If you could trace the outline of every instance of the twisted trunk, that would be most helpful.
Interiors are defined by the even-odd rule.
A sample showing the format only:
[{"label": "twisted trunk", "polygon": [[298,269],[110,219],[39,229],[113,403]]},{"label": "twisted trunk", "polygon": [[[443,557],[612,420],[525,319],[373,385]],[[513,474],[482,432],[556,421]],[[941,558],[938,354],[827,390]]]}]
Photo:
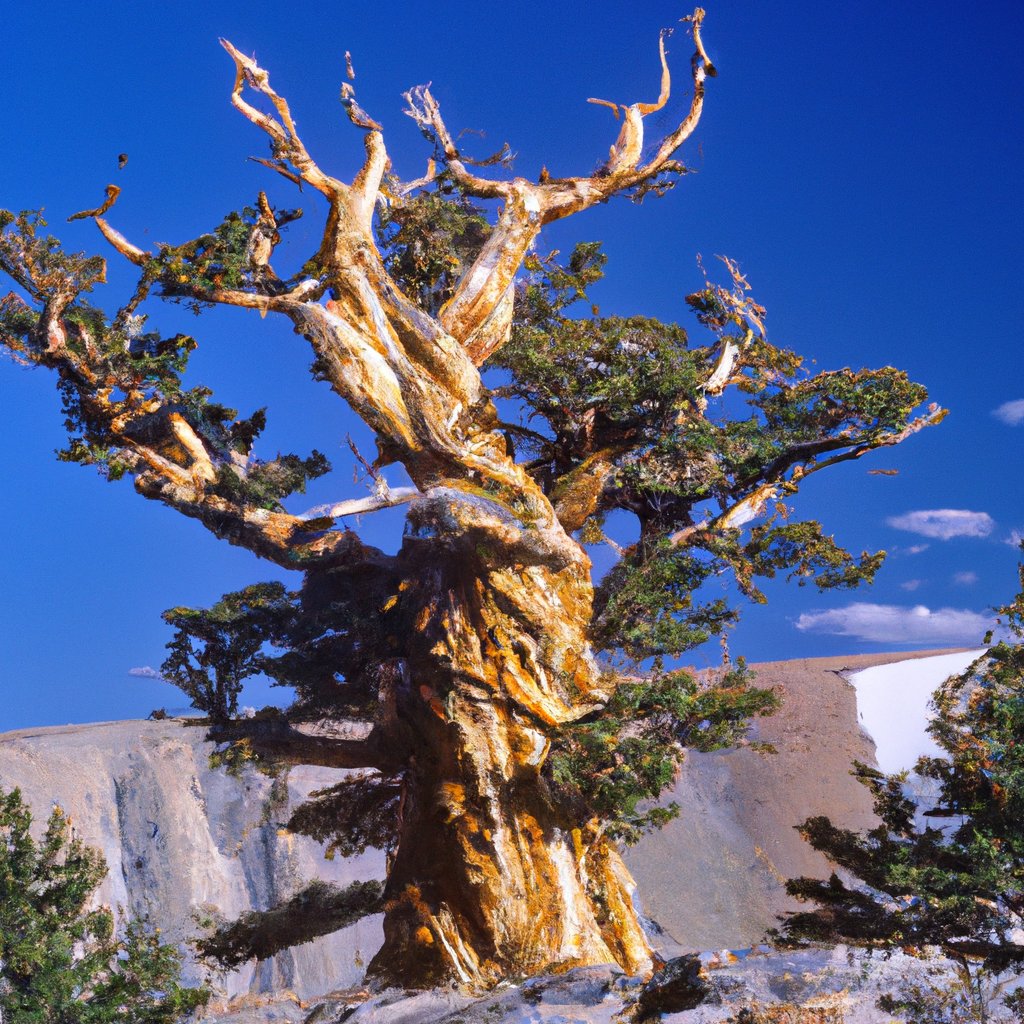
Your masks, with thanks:
[{"label": "twisted trunk", "polygon": [[418,594],[415,650],[393,675],[386,693],[388,725],[395,740],[409,750],[401,810],[399,843],[385,890],[385,944],[370,966],[371,974],[408,985],[431,985],[447,979],[480,986],[553,967],[615,962],[631,973],[650,968],[649,950],[631,901],[633,883],[614,846],[603,838],[596,821],[582,823],[543,775],[551,728],[596,700],[594,668],[579,626],[589,606],[590,585],[572,566],[557,572],[534,567],[487,572],[450,560],[418,572],[417,583],[431,592]]}]

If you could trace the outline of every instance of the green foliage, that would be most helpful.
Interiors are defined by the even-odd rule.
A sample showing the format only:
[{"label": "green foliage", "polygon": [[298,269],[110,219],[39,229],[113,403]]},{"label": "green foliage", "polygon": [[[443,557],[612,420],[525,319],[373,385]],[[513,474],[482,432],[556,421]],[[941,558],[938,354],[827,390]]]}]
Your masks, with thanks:
[{"label": "green foliage", "polygon": [[[850,587],[872,579],[885,555],[865,552],[855,559],[813,522],[791,522],[783,500],[807,473],[894,441],[927,392],[897,370],[844,370],[807,376],[799,356],[769,343],[760,329],[764,311],[749,298],[747,284],[730,263],[736,290],[710,285],[687,299],[699,322],[715,335],[709,343],[695,347],[684,328],[642,317],[603,317],[593,305],[588,316],[571,315],[603,274],[604,256],[595,242],[577,246],[563,266],[554,255],[527,261],[531,276],[520,290],[512,338],[491,361],[512,378],[495,392],[519,406],[521,422],[505,424],[513,443],[532,457],[526,466],[556,502],[572,503],[574,491],[593,506],[585,531],[590,540],[600,539],[600,517],[617,508],[638,518],[641,536],[598,587],[594,638],[601,648],[638,658],[681,653],[730,627],[738,613],[721,598],[701,599],[701,586],[728,571],[748,598],[764,600],[754,580],[784,571],[802,583],[812,579],[819,588]],[[704,529],[719,513],[768,485],[774,485],[776,516],[744,537],[738,528]],[[705,387],[729,350],[735,359],[727,383],[746,399],[746,413],[738,415]],[[613,465],[596,496],[586,490],[587,473],[596,459]]]},{"label": "green foliage", "polygon": [[[304,459],[296,455],[282,455],[273,460],[255,464],[243,475],[234,467],[227,465],[221,468],[213,490],[234,502],[272,511],[283,510],[282,499],[294,493],[305,493],[307,481],[326,475],[332,468],[325,455],[314,449],[311,455]],[[238,443],[243,443],[250,432],[249,427],[244,423],[233,426]]]},{"label": "green foliage", "polygon": [[382,910],[383,885],[379,881],[355,882],[342,889],[321,881],[315,881],[290,899],[269,911],[249,911],[234,922],[224,925],[196,944],[201,956],[223,968],[232,969],[252,959],[264,960],[283,949],[302,944],[345,927],[366,916]]},{"label": "green foliage", "polygon": [[599,713],[564,727],[555,739],[547,765],[553,781],[606,821],[609,834],[629,844],[637,842],[645,830],[662,825],[676,815],[678,807],[641,806],[656,799],[672,781],[687,748],[705,752],[730,747],[747,735],[752,716],[771,714],[780,704],[774,691],[755,687],[752,676],[741,662],[736,667],[701,680],[683,671],[657,672],[647,678],[619,682],[610,701]]},{"label": "green foliage", "polygon": [[722,597],[701,602],[696,596],[701,586],[720,570],[714,560],[673,545],[667,538],[631,549],[607,574],[596,588],[594,642],[606,650],[620,649],[634,659],[676,654],[696,646],[721,633],[736,621],[738,614]]},{"label": "green foliage", "polygon": [[30,831],[32,817],[18,790],[0,793],[0,1015],[7,1024],[158,1024],[176,1022],[209,999],[207,990],[183,988],[179,982],[181,958],[177,950],[160,942],[157,934],[137,921],[130,922],[122,939],[115,938],[113,917],[108,908],[89,909],[93,894],[107,871],[102,856],[73,836],[70,821],[58,807],[51,814],[41,840],[34,840]]},{"label": "green foliage", "polygon": [[740,547],[740,557],[734,566],[736,577],[747,596],[762,602],[765,598],[752,583],[753,577],[774,578],[779,571],[789,570],[787,580],[795,580],[801,586],[813,581],[819,590],[852,588],[871,582],[884,560],[885,552],[862,552],[859,560],[837,544],[833,537],[824,535],[820,523],[809,521],[788,522],[778,525],[773,520],[751,528],[749,540]]},{"label": "green foliage", "polygon": [[394,201],[382,209],[376,228],[388,271],[423,309],[435,315],[451,294],[455,283],[482,247],[490,233],[491,227],[483,212],[444,179],[436,192],[420,191],[411,197]]},{"label": "green foliage", "polygon": [[308,571],[297,597],[295,612],[283,622],[274,643],[281,652],[263,659],[262,670],[279,685],[292,687],[296,692],[296,714],[314,717],[322,715],[372,720],[379,707],[378,695],[381,670],[394,657],[403,627],[396,619],[393,600],[401,584],[391,565],[384,560],[376,565],[356,560],[355,570],[342,565],[323,572]]},{"label": "green foliage", "polygon": [[398,780],[373,774],[350,775],[344,781],[326,789],[314,791],[306,802],[296,809],[287,823],[288,829],[327,844],[325,856],[331,860],[338,854],[346,858],[360,854],[370,847],[391,852],[396,842],[399,813],[400,786]]},{"label": "green foliage", "polygon": [[961,964],[969,989],[976,985],[971,972],[993,975],[1024,962],[1024,944],[1020,937],[1024,919],[1024,641],[1024,568],[1021,593],[1003,612],[1018,642],[1000,642],[961,675],[950,678],[935,693],[932,706],[936,716],[928,730],[944,753],[918,761],[916,772],[936,785],[921,825],[921,810],[905,793],[905,776],[885,776],[859,763],[854,774],[872,790],[880,825],[864,834],[837,827],[826,817],[812,818],[799,827],[805,839],[860,881],[851,886],[834,874],[827,882],[804,878],[787,883],[788,892],[818,907],[792,916],[784,924],[785,935],[796,940],[852,942],[869,946],[937,947]]},{"label": "green foliage", "polygon": [[209,609],[173,608],[163,613],[164,620],[176,630],[166,648],[171,652],[160,668],[164,678],[180,688],[192,701],[192,706],[206,713],[214,725],[223,725],[236,715],[238,699],[245,679],[261,672],[264,666],[263,647],[274,641],[283,621],[292,611],[292,601],[282,583],[273,582],[251,585],[240,591],[227,594]]},{"label": "green foliage", "polygon": [[[185,302],[191,310],[197,314],[212,304],[206,296],[218,289],[270,293],[286,290],[293,282],[281,282],[265,267],[254,267],[251,257],[253,239],[258,236],[265,223],[258,209],[245,205],[242,210],[229,212],[214,230],[180,245],[161,244],[156,254],[145,264],[141,288],[146,291],[158,284],[162,296],[173,301]],[[281,240],[277,229],[302,216],[302,210],[274,211],[276,225],[270,231],[267,241],[273,246]]]},{"label": "green foliage", "polygon": [[[145,330],[146,316],[136,310],[156,283],[167,298],[185,298],[196,304],[203,291],[216,287],[253,287],[246,251],[256,212],[247,208],[242,214],[230,214],[214,232],[179,247],[164,246],[146,266],[135,296],[111,319],[80,297],[103,279],[106,264],[101,258],[65,253],[56,239],[40,234],[46,223],[38,213],[0,213],[0,267],[27,292],[29,302],[12,293],[0,300],[0,341],[23,360],[56,369],[68,444],[57,454],[61,460],[95,467],[110,481],[135,471],[134,441],[178,463],[189,458],[167,426],[169,414],[181,416],[210,453],[218,478],[212,489],[234,503],[275,511],[287,495],[303,492],[308,481],[331,470],[327,457],[316,451],[306,458],[287,453],[265,462],[251,455],[254,444],[267,423],[263,408],[242,419],[237,411],[212,400],[213,392],[202,385],[188,388],[182,382],[197,341],[184,333],[168,338]],[[45,313],[58,313],[66,347],[52,349],[45,325]],[[300,211],[278,212],[279,224],[295,218]]]},{"label": "green foliage", "polygon": [[[40,211],[22,211],[16,214],[0,208],[0,267],[20,286],[31,294],[49,294],[61,297],[66,303],[78,295],[90,291],[95,284],[103,281],[106,264],[102,257],[67,253],[53,236],[39,234],[40,230],[48,226]],[[22,327],[30,327],[35,325],[24,321]]]}]

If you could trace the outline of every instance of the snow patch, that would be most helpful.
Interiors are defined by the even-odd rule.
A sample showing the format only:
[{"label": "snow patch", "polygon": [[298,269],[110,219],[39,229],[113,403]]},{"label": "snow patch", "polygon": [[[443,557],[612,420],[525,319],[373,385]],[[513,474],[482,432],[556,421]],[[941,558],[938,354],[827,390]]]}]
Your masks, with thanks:
[{"label": "snow patch", "polygon": [[903,661],[873,667],[853,673],[848,678],[856,691],[859,724],[876,745],[876,760],[881,771],[890,774],[911,769],[920,756],[939,756],[942,752],[926,731],[931,718],[928,705],[934,691],[947,677],[962,673],[972,662],[985,653],[985,648],[965,652]]}]

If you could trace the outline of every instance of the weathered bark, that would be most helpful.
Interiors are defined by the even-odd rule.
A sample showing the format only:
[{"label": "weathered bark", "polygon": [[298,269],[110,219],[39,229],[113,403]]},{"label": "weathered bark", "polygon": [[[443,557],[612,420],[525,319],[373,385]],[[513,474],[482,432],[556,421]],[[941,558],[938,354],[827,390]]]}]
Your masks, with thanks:
[{"label": "weathered bark", "polygon": [[602,837],[597,821],[580,821],[542,776],[550,727],[577,715],[602,697],[583,631],[589,617],[591,590],[581,564],[554,571],[538,566],[489,570],[470,555],[425,565],[415,550],[417,593],[409,598],[417,639],[408,659],[395,669],[387,695],[388,717],[384,727],[409,754],[404,779],[398,847],[385,889],[385,944],[371,965],[371,975],[413,984],[433,984],[450,977],[477,986],[555,966],[616,962],[632,973],[650,969],[650,953],[630,898],[633,884],[612,843]]}]

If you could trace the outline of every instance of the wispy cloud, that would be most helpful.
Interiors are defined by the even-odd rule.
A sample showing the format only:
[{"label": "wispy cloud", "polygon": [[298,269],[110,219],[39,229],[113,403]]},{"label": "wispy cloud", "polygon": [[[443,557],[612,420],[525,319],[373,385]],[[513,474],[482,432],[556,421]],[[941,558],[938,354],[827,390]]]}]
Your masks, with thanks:
[{"label": "wispy cloud", "polygon": [[968,586],[974,585],[978,580],[978,574],[972,571],[957,572],[953,576],[953,582],[959,585]]},{"label": "wispy cloud", "polygon": [[1015,426],[1024,424],[1024,399],[1019,399],[1006,402],[1001,405],[992,411],[992,415],[1005,424],[1011,426]]},{"label": "wispy cloud", "polygon": [[987,537],[992,531],[996,523],[987,513],[955,509],[914,510],[899,516],[890,517],[886,521],[888,525],[894,528],[941,540],[946,540],[956,537]]},{"label": "wispy cloud", "polygon": [[917,579],[909,579],[900,584],[901,589],[911,592],[916,591],[922,585],[924,581]]},{"label": "wispy cloud", "polygon": [[938,646],[979,644],[994,622],[990,616],[964,609],[945,608],[934,610],[922,605],[911,607],[856,602],[842,608],[801,614],[795,624],[798,630],[853,637],[859,640],[887,643],[934,645]]},{"label": "wispy cloud", "polygon": [[928,550],[930,544],[917,544],[904,547],[898,546],[893,548],[893,552],[908,555],[916,555]]},{"label": "wispy cloud", "polygon": [[159,671],[149,666],[141,666],[128,669],[128,675],[134,677],[152,679],[163,681],[165,679]]},{"label": "wispy cloud", "polygon": [[1012,529],[1004,542],[1018,549],[1024,541],[1024,531],[1016,529]]}]

